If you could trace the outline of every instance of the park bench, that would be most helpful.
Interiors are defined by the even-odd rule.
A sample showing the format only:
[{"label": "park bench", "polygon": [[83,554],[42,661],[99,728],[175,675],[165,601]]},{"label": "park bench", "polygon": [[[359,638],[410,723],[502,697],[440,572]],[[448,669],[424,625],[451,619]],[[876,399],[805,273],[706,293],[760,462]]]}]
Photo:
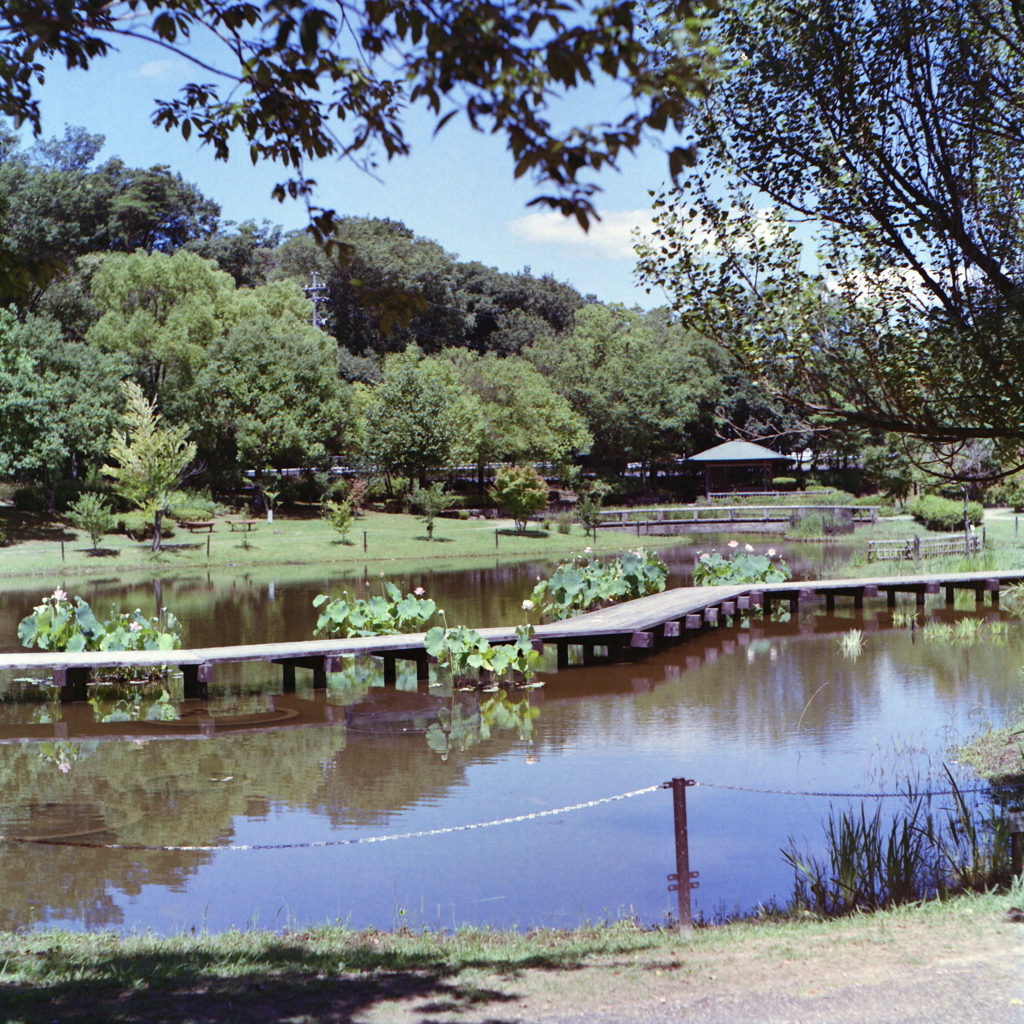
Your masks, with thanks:
[{"label": "park bench", "polygon": [[211,520],[209,521],[184,521],[179,524],[192,533],[205,531],[212,533],[215,523]]},{"label": "park bench", "polygon": [[258,525],[259,520],[253,519],[235,521],[231,520],[227,521],[230,528],[231,532],[238,532],[240,531],[249,532]]}]

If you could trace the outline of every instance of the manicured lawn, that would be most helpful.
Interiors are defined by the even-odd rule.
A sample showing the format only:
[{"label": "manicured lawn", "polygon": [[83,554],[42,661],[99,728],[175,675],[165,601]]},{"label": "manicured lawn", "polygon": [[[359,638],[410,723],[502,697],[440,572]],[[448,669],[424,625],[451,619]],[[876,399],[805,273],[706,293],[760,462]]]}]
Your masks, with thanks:
[{"label": "manicured lawn", "polygon": [[[413,516],[370,512],[356,520],[345,541],[320,518],[276,516],[273,524],[262,520],[251,533],[231,532],[226,518],[215,521],[214,532],[192,534],[178,526],[157,555],[150,552],[148,543],[138,543],[120,534],[104,537],[99,554],[92,553],[88,536],[41,516],[7,516],[8,545],[0,549],[0,577],[31,576],[111,575],[141,571],[187,569],[227,566],[246,568],[264,566],[300,565],[337,566],[372,564],[396,573],[441,559],[460,568],[513,558],[545,556],[557,559],[591,546],[595,552],[613,552],[638,543],[628,532],[599,531],[594,541],[576,525],[568,535],[536,529],[517,535],[510,520],[436,520],[433,541],[427,539],[424,524]],[[663,546],[686,540],[660,537],[647,542]]]}]

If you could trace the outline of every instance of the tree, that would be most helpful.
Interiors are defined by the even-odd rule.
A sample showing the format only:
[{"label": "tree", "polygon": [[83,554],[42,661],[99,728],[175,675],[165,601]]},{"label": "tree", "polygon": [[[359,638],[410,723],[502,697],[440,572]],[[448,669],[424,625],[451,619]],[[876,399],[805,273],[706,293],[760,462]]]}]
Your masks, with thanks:
[{"label": "tree", "polygon": [[443,512],[452,506],[455,500],[455,496],[444,492],[444,482],[438,481],[426,488],[415,487],[410,497],[410,505],[421,512],[419,517],[424,523],[427,528],[427,540],[433,540],[434,520]]},{"label": "tree", "polygon": [[491,491],[500,508],[513,518],[516,530],[520,532],[525,531],[529,516],[547,506],[548,486],[532,466],[512,466],[499,468]]},{"label": "tree", "polygon": [[965,0],[951,5],[918,0],[742,0],[725,8],[709,29],[709,38],[737,60],[714,86],[694,125],[702,165],[678,187],[657,197],[659,231],[641,253],[641,269],[649,285],[666,288],[684,321],[736,353],[756,380],[809,414],[917,437],[939,446],[985,437],[1015,449],[1024,419],[1024,363],[1020,341],[1024,310],[1024,167],[1012,156],[1024,140],[1024,24],[1011,0]]},{"label": "tree", "polygon": [[465,394],[455,370],[434,361],[422,360],[418,350],[411,348],[405,352],[386,358],[383,381],[373,389],[365,411],[363,456],[376,470],[389,476],[397,474],[409,477],[410,491],[415,482],[429,471],[446,468],[471,457],[481,425],[477,402]]},{"label": "tree", "polygon": [[477,398],[483,423],[478,438],[476,458],[482,474],[483,465],[489,461],[536,462],[559,462],[588,450],[592,440],[582,417],[571,408],[568,402],[530,362],[515,355],[500,359],[491,352],[481,358],[476,353],[449,348],[439,357],[454,366],[466,389]]},{"label": "tree", "polygon": [[[634,0],[591,5],[578,0],[439,0],[380,0],[338,3],[336,12],[311,0],[280,0],[269,6],[223,0],[70,0],[55,6],[50,0],[24,0],[0,7],[0,111],[39,130],[40,110],[33,88],[43,80],[46,58],[62,57],[69,68],[85,69],[114,49],[122,37],[146,41],[198,64],[205,84],[187,84],[177,99],[157,100],[155,122],[212,146],[217,157],[226,160],[236,137],[254,161],[273,160],[295,169],[295,176],[275,187],[276,196],[309,195],[314,183],[302,172],[305,159],[341,155],[372,168],[378,148],[390,159],[410,152],[401,117],[406,107],[423,103],[437,118],[438,128],[460,112],[474,129],[504,135],[518,176],[531,173],[540,185],[552,187],[534,199],[588,224],[596,188],[585,172],[612,165],[639,146],[647,133],[683,128],[692,95],[700,90],[704,53],[696,44],[694,10],[689,0],[661,0],[653,10],[637,10]],[[596,79],[608,79],[629,95],[631,106],[619,122],[555,128],[549,118],[552,100]],[[659,39],[673,44],[675,60],[654,60],[651,43]],[[676,173],[692,153],[684,146],[669,151],[669,168]],[[325,236],[333,231],[333,211],[322,211],[316,223]]]},{"label": "tree", "polygon": [[92,552],[98,552],[100,539],[116,527],[116,518],[110,510],[104,497],[94,492],[86,492],[68,510],[68,517],[74,526],[88,533],[92,542]]},{"label": "tree", "polygon": [[161,545],[161,522],[163,515],[170,511],[171,499],[183,481],[186,469],[196,456],[196,445],[186,441],[186,431],[181,428],[161,428],[161,418],[138,384],[127,380],[122,386],[128,407],[125,414],[126,432],[114,431],[109,451],[118,466],[103,466],[103,473],[114,479],[116,491],[139,508],[153,516],[153,536],[151,550],[159,552]]},{"label": "tree", "polygon": [[588,305],[576,313],[574,331],[569,337],[533,345],[524,353],[584,420],[594,440],[593,455],[619,465],[629,461],[640,461],[645,471],[650,460],[685,451],[687,426],[720,394],[719,379],[700,342],[691,341],[677,326],[667,331],[662,319],[616,306]]}]

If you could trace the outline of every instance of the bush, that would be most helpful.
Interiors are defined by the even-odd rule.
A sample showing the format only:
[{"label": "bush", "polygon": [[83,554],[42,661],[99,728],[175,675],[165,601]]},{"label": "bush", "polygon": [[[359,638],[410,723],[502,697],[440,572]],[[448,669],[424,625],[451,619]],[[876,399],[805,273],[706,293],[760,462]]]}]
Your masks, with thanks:
[{"label": "bush", "polygon": [[[149,513],[141,510],[135,510],[116,514],[116,530],[125,534],[131,539],[141,541],[153,539],[153,518]],[[173,537],[174,532],[170,525],[170,520],[163,518],[161,524],[161,538]]]},{"label": "bush", "polygon": [[795,490],[797,483],[797,478],[786,476],[780,476],[778,477],[773,477],[771,481],[773,488],[777,490]]},{"label": "bush", "polygon": [[573,514],[567,511],[563,511],[555,514],[555,520],[556,528],[559,534],[566,535],[570,533],[573,523]]},{"label": "bush", "polygon": [[13,500],[16,509],[23,512],[45,512],[48,506],[47,497],[43,489],[35,486],[20,487],[14,491]]},{"label": "bush", "polygon": [[84,493],[68,511],[68,517],[75,527],[89,534],[92,542],[92,550],[96,551],[103,536],[114,530],[117,520],[109,508],[104,497],[94,493]]},{"label": "bush", "polygon": [[[925,526],[928,530],[951,532],[963,529],[964,521],[964,510],[962,502],[933,495],[923,495],[907,503],[907,510],[915,520]],[[968,522],[976,527],[981,524],[983,517],[983,508],[979,502],[969,502],[967,506]]]},{"label": "bush", "polygon": [[530,515],[545,508],[547,504],[547,485],[533,467],[512,466],[502,468],[498,472],[491,492],[500,507],[514,520],[517,531],[524,531]]}]

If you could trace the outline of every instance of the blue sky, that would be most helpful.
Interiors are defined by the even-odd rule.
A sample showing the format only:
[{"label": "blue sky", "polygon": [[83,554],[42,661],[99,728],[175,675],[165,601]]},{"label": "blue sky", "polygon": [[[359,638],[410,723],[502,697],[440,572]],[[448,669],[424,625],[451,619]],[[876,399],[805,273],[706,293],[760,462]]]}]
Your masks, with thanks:
[{"label": "blue sky", "polygon": [[[412,156],[380,165],[377,180],[346,162],[322,161],[306,170],[318,183],[317,203],[342,213],[399,219],[421,236],[433,239],[463,260],[476,260],[509,272],[528,266],[535,275],[549,273],[602,300],[649,307],[665,302],[660,294],[647,295],[634,281],[630,231],[648,222],[651,190],[660,187],[666,176],[666,158],[654,142],[635,157],[625,156],[621,172],[605,172],[597,179],[604,190],[597,203],[603,219],[586,234],[559,214],[526,207],[536,193],[529,180],[513,178],[512,163],[501,138],[478,134],[455,118],[434,138],[432,120],[413,113],[407,122],[407,135],[412,141]],[[228,163],[215,161],[211,151],[151,124],[154,97],[171,98],[183,81],[206,80],[181,58],[147,45],[130,43],[84,72],[52,66],[40,94],[44,136],[62,135],[65,124],[80,125],[107,138],[101,158],[116,155],[132,166],[169,165],[221,205],[225,220],[267,219],[288,229],[305,226],[305,208],[297,202],[278,203],[270,197],[275,183],[288,177],[284,169],[271,163],[253,167],[243,145]],[[616,119],[617,97],[610,88],[577,94],[567,106],[567,115],[588,122]]]}]

